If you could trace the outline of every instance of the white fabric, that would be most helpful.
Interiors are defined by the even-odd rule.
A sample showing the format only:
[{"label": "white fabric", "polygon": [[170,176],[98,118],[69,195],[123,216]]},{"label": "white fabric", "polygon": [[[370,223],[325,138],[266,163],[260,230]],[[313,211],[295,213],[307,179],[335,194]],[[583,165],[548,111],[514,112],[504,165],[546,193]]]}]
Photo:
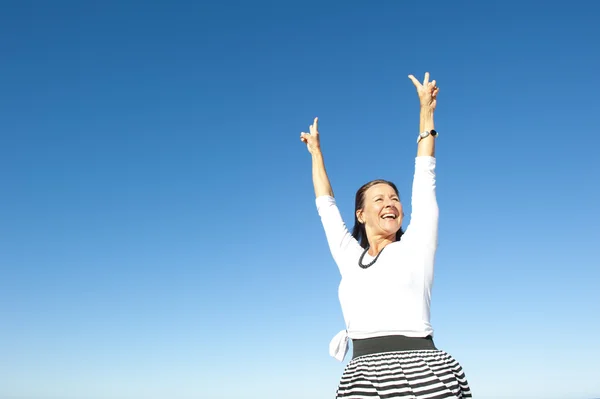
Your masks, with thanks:
[{"label": "white fabric", "polygon": [[[389,335],[403,335],[411,337],[423,337],[434,334],[430,321],[430,303],[435,255],[437,245],[439,212],[436,197],[435,172],[436,158],[428,157],[416,157],[412,196],[412,208],[410,222],[401,240],[385,247],[375,264],[366,269],[359,267],[358,262],[364,250],[349,232],[342,218],[334,198],[328,195],[316,198],[317,209],[323,225],[331,253],[341,273],[341,281],[339,287],[339,298],[346,325],[346,329],[337,334],[330,343],[330,355],[342,362],[348,349],[348,338],[359,339]],[[373,258],[366,254],[362,263],[369,263]]]},{"label": "white fabric", "polygon": [[331,340],[329,350],[330,355],[336,359],[341,362],[344,358],[348,350],[348,336],[346,330],[342,330]]}]

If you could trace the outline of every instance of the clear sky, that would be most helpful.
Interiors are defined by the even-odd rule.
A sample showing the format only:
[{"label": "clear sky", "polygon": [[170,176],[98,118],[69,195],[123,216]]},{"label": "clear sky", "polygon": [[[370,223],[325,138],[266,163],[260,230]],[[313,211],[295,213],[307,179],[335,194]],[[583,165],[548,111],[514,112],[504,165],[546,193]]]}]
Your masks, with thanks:
[{"label": "clear sky", "polygon": [[600,396],[600,310],[599,157],[599,2],[370,1],[366,2],[266,1],[37,1],[2,1],[0,19],[0,398],[30,399],[332,399],[344,366],[328,355],[328,342],[344,325],[337,297],[339,273],[331,258],[315,208],[309,155],[298,137],[318,115],[326,165],[343,215],[351,225],[354,192],[366,181],[380,177],[397,182],[408,214],[418,123],[418,99],[408,73],[421,78],[427,70],[440,86],[436,117],[438,193],[441,216],[432,312],[436,343],[462,363],[477,398],[583,399]]}]

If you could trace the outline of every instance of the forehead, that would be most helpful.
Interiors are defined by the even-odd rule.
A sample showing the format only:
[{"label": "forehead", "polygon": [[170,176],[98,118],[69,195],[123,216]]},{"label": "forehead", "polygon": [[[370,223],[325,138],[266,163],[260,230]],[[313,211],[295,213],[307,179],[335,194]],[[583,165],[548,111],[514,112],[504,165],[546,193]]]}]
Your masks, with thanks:
[{"label": "forehead", "polygon": [[393,188],[389,185],[385,183],[378,183],[367,189],[365,193],[365,197],[370,198],[368,197],[373,197],[379,195],[397,195],[397,194]]}]

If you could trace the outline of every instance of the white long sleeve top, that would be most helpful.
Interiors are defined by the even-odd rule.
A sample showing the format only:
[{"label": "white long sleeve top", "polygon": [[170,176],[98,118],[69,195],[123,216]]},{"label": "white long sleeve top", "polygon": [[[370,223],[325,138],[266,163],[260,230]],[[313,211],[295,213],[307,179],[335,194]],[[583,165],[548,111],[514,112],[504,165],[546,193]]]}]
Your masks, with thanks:
[{"label": "white long sleeve top", "polygon": [[[331,253],[340,271],[339,299],[346,325],[346,329],[337,334],[330,343],[330,354],[342,362],[348,350],[348,338],[359,339],[389,335],[404,335],[410,337],[425,337],[434,334],[430,321],[430,304],[435,254],[437,246],[439,212],[436,197],[435,167],[437,162],[433,156],[416,157],[412,194],[412,207],[410,223],[400,241],[388,244],[373,265],[365,269],[359,267],[359,259],[364,250],[346,227],[333,196],[321,196],[316,199],[317,210],[324,228]],[[362,263],[369,263],[373,258],[367,252]]]}]

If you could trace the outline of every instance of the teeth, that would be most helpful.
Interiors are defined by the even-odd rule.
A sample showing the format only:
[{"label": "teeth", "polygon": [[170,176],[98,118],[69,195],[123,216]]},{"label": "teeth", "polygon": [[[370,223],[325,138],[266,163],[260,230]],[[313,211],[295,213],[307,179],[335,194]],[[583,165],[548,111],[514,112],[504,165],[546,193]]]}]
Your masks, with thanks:
[{"label": "teeth", "polygon": [[390,218],[394,219],[397,217],[393,214],[386,214],[381,217],[383,218]]}]

